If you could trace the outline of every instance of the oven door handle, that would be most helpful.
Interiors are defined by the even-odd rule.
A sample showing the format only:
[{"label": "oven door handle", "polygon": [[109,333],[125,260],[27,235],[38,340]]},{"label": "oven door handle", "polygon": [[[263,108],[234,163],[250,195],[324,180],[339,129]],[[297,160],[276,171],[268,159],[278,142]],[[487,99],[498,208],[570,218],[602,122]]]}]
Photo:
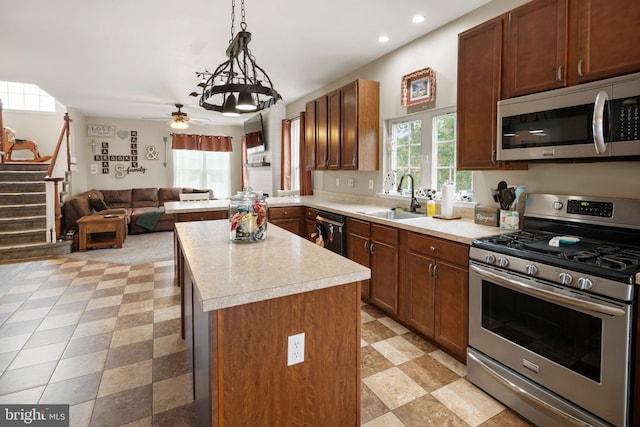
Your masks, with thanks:
[{"label": "oven door handle", "polygon": [[523,290],[527,293],[550,300],[566,304],[576,308],[584,309],[607,315],[616,316],[623,316],[627,313],[623,309],[578,299],[548,291],[513,279],[506,278],[502,276],[475,265],[471,265],[471,269],[478,274],[488,279],[511,289],[518,290]]},{"label": "oven door handle", "polygon": [[584,421],[577,418],[572,415],[567,413],[537,397],[500,375],[473,354],[467,351],[467,357],[472,359],[476,363],[487,373],[502,384],[523,397],[543,408],[564,418],[573,425],[586,426],[591,426]]}]

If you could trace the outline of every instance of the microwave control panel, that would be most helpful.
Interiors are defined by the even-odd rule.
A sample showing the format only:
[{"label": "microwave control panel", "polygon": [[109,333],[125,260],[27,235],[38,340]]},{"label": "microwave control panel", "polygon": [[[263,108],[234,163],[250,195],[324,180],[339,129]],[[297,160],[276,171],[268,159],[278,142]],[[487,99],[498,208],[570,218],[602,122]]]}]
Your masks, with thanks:
[{"label": "microwave control panel", "polygon": [[640,140],[640,131],[639,127],[640,115],[640,96],[617,99],[612,101],[611,106],[612,110],[611,115],[613,122],[613,141],[635,141]]}]

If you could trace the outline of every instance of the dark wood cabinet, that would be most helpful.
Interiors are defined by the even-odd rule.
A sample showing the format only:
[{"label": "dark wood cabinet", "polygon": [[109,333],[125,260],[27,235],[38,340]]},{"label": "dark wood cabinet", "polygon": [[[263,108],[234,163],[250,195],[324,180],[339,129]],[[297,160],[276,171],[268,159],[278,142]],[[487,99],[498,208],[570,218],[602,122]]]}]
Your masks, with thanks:
[{"label": "dark wood cabinet", "polygon": [[[370,254],[369,250],[370,240],[370,223],[368,222],[353,218],[347,218],[347,258],[364,266],[370,268]],[[368,302],[370,301],[370,280],[364,280],[361,286],[361,295],[362,299]]]},{"label": "dark wood cabinet", "polygon": [[228,219],[228,210],[224,210],[222,211],[213,211],[191,212],[183,212],[175,214],[175,222],[201,221],[210,220]]},{"label": "dark wood cabinet", "polygon": [[307,171],[316,169],[316,105],[315,100],[306,103],[305,108],[305,169]]},{"label": "dark wood cabinet", "polygon": [[526,166],[512,166],[496,160],[497,116],[497,103],[501,98],[503,35],[507,15],[503,15],[469,30],[459,35],[458,54],[457,124],[457,170],[488,170],[497,169],[526,168]]},{"label": "dark wood cabinet", "polygon": [[308,155],[305,161],[307,170],[341,169],[352,170],[379,170],[379,130],[380,126],[379,109],[379,82],[357,80],[324,96],[318,98],[306,104],[306,149],[314,151],[313,155]]},{"label": "dark wood cabinet", "polygon": [[468,339],[468,246],[432,237],[408,232],[407,236],[406,263],[406,274],[404,288],[406,305],[403,309],[406,318],[402,319],[410,326],[433,340],[461,362],[465,362]]},{"label": "dark wood cabinet", "polygon": [[342,129],[341,100],[342,99],[340,90],[336,90],[327,95],[328,111],[328,127],[327,156],[327,169],[340,169],[341,165],[340,157],[341,149],[341,133]]},{"label": "dark wood cabinet", "polygon": [[510,14],[506,41],[505,70],[506,92],[504,98],[533,93],[565,86],[566,61],[568,46],[567,30],[568,8],[568,0],[537,0],[528,3],[514,10]]},{"label": "dark wood cabinet", "polygon": [[270,222],[278,226],[302,237],[304,237],[303,233],[304,231],[304,207],[300,206],[295,206],[291,207],[274,207],[270,208],[268,213]]},{"label": "dark wood cabinet", "polygon": [[315,231],[316,218],[318,213],[317,209],[307,207],[305,210],[305,216],[304,225],[305,233],[304,237],[308,240],[315,242],[315,237],[312,237],[316,230]]}]

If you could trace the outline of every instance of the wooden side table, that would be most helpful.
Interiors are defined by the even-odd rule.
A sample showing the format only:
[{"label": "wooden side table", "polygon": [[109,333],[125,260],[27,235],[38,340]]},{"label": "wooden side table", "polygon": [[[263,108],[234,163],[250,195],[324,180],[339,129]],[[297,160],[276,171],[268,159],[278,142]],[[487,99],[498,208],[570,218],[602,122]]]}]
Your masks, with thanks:
[{"label": "wooden side table", "polygon": [[122,248],[125,235],[125,215],[104,215],[97,214],[81,217],[77,222],[79,225],[79,251],[85,251],[89,248],[115,246],[118,248]]}]

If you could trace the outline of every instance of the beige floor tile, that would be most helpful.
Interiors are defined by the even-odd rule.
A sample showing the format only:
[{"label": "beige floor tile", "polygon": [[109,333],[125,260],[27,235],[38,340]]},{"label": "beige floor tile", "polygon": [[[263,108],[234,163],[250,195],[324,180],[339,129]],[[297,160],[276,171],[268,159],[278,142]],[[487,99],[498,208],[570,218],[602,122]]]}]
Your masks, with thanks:
[{"label": "beige floor tile", "polygon": [[95,402],[95,400],[90,400],[85,402],[70,406],[69,411],[69,427],[89,427],[92,413]]},{"label": "beige floor tile", "polygon": [[69,285],[74,286],[89,284],[98,283],[100,279],[101,275],[98,275],[94,276],[88,276],[78,277],[72,280],[71,284]]},{"label": "beige floor tile", "polygon": [[134,293],[152,290],[154,289],[154,283],[152,282],[143,282],[145,283],[140,283],[128,285],[125,287],[124,294]]},{"label": "beige floor tile", "polygon": [[69,272],[65,272],[63,271],[64,272],[54,274],[49,277],[47,281],[49,282],[56,281],[71,280],[77,276],[78,272],[78,271]]},{"label": "beige floor tile", "polygon": [[104,368],[108,351],[106,350],[96,352],[60,360],[49,382],[58,382],[96,372],[101,372]]},{"label": "beige floor tile", "polygon": [[400,335],[409,332],[409,330],[394,320],[388,317],[384,317],[377,320],[394,332]]},{"label": "beige floor tile", "polygon": [[152,427],[153,423],[153,417],[147,417],[121,426],[119,427]]},{"label": "beige floor tile", "polygon": [[42,270],[38,271],[35,271],[28,274],[26,276],[27,279],[37,278],[41,278],[50,276],[53,272],[55,270]]},{"label": "beige floor tile", "polygon": [[392,410],[426,394],[426,391],[399,369],[396,366],[386,370],[370,376],[362,380],[376,395],[386,406]]},{"label": "beige floor tile", "polygon": [[400,336],[396,336],[391,338],[374,343],[372,346],[374,348],[393,363],[395,365],[399,365],[408,361],[424,355],[424,352]]},{"label": "beige floor tile", "polygon": [[182,339],[181,334],[175,334],[166,336],[163,337],[155,338],[153,344],[153,357],[156,358],[164,356],[169,354],[176,353],[185,349],[185,340]]},{"label": "beige floor tile", "polygon": [[131,267],[127,265],[121,265],[123,266],[110,267],[106,268],[104,273],[105,275],[112,274],[122,273],[126,273],[130,271]]},{"label": "beige floor tile", "polygon": [[21,349],[31,336],[31,334],[22,334],[8,337],[0,337],[0,354],[15,351]]},{"label": "beige floor tile", "polygon": [[111,345],[112,348],[134,343],[153,339],[153,324],[148,324],[115,331],[112,338]]},{"label": "beige floor tile", "polygon": [[181,309],[179,305],[174,306],[160,309],[154,310],[154,323],[179,318],[181,315]]},{"label": "beige floor tile", "polygon": [[156,289],[154,291],[154,298],[159,298],[172,296],[176,295],[180,295],[180,288],[176,287],[166,287],[168,288],[164,288]]},{"label": "beige floor tile", "polygon": [[29,299],[30,300],[40,299],[44,298],[48,298],[54,296],[58,296],[62,294],[66,289],[65,285],[60,287],[40,290],[33,293]]},{"label": "beige floor tile", "polygon": [[100,290],[105,289],[115,288],[117,287],[124,286],[128,283],[126,278],[119,278],[117,279],[100,281],[96,289]]},{"label": "beige floor tile", "polygon": [[92,321],[79,324],[71,339],[74,339],[95,335],[107,332],[111,332],[114,328],[116,323],[117,318],[115,317],[108,318],[94,321]]},{"label": "beige floor tile", "polygon": [[60,305],[78,302],[86,301],[90,300],[92,295],[93,295],[93,291],[86,291],[82,292],[66,292],[60,297],[56,303],[56,305]]},{"label": "beige floor tile", "polygon": [[454,382],[432,392],[431,395],[438,399],[444,405],[471,426],[477,426],[504,410],[504,406],[477,388],[465,379],[462,378]]},{"label": "beige floor tile", "polygon": [[186,374],[181,376],[153,383],[153,414],[163,412],[186,404],[192,401],[192,387],[191,374]]},{"label": "beige floor tile", "polygon": [[98,392],[98,398],[123,391],[131,389],[148,384],[152,383],[152,360],[146,360],[144,361],[104,371]]},{"label": "beige floor tile", "polygon": [[465,365],[447,354],[441,350],[437,350],[428,354],[439,362],[444,365],[457,374],[462,377],[466,376],[467,372],[466,365]]},{"label": "beige floor tile", "polygon": [[94,309],[120,305],[122,300],[122,296],[123,295],[120,294],[102,298],[93,299],[87,304],[86,310],[90,310]]},{"label": "beige floor tile", "polygon": [[87,261],[81,260],[83,261],[70,261],[68,260],[59,265],[61,270],[72,268],[77,268],[81,269],[85,264],[86,266]]},{"label": "beige floor tile", "polygon": [[92,262],[82,267],[81,271],[85,271],[104,270],[108,265],[108,263],[95,262]]},{"label": "beige floor tile", "polygon": [[34,404],[38,402],[46,386],[42,385],[42,386],[37,387],[9,394],[0,395],[0,404],[15,404],[34,403]]},{"label": "beige floor tile", "polygon": [[12,370],[58,360],[61,356],[67,344],[66,342],[57,343],[33,348],[21,350],[15,358],[7,370]]},{"label": "beige floor tile", "polygon": [[20,310],[14,313],[5,323],[7,324],[24,321],[36,319],[40,319],[44,318],[51,309],[51,306],[25,310]]},{"label": "beige floor tile", "polygon": [[376,319],[366,312],[361,310],[361,323],[367,323],[372,321]]},{"label": "beige floor tile", "polygon": [[174,264],[174,260],[172,259],[168,260],[160,261],[154,263],[154,267],[158,267],[173,266]]},{"label": "beige floor tile", "polygon": [[75,312],[64,314],[52,316],[48,316],[45,318],[37,329],[39,331],[48,330],[66,326],[76,325],[82,315],[81,311]]},{"label": "beige floor tile", "polygon": [[7,313],[13,313],[24,303],[21,301],[17,302],[1,304],[0,305],[0,314]]},{"label": "beige floor tile", "polygon": [[7,291],[7,295],[19,294],[22,293],[33,292],[37,290],[41,285],[40,283],[35,283],[33,284],[17,286]]},{"label": "beige floor tile", "polygon": [[119,317],[153,310],[154,306],[153,305],[153,298],[148,300],[140,301],[124,304],[121,305],[118,314]]},{"label": "beige floor tile", "polygon": [[174,278],[174,273],[172,272],[166,272],[162,273],[156,274],[154,276],[154,281],[159,281],[163,280],[172,279]]},{"label": "beige floor tile", "polygon": [[389,412],[362,425],[364,427],[406,427],[392,412]]},{"label": "beige floor tile", "polygon": [[153,275],[154,273],[154,269],[152,268],[144,268],[146,269],[132,270],[130,271],[128,275],[130,277],[137,277],[142,276]]}]

